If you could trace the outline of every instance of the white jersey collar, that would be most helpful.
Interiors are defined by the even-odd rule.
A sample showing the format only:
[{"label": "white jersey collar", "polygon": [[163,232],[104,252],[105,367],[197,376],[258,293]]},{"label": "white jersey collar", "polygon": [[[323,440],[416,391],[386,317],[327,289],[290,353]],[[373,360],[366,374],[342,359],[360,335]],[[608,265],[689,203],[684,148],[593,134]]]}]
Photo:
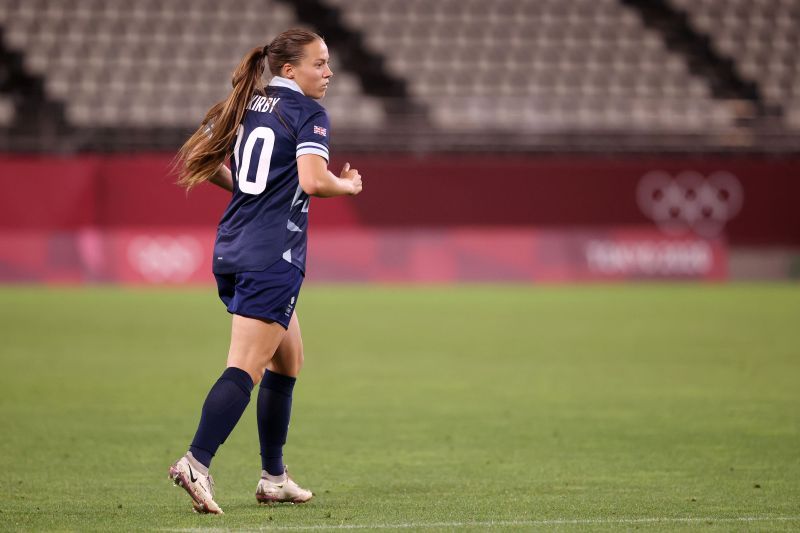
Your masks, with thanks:
[{"label": "white jersey collar", "polygon": [[304,93],[298,84],[293,80],[289,79],[279,76],[274,76],[271,80],[268,85],[273,86],[285,87],[291,89],[300,93],[304,95]]}]

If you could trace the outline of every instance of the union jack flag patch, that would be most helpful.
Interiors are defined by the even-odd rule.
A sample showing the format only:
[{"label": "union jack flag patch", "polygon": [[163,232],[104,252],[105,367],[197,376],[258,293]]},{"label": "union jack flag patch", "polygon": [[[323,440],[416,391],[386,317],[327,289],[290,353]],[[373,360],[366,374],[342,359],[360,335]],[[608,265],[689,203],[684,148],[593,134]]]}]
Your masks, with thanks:
[{"label": "union jack flag patch", "polygon": [[313,128],[313,133],[321,136],[326,137],[327,135],[327,129],[319,126],[314,125]]}]

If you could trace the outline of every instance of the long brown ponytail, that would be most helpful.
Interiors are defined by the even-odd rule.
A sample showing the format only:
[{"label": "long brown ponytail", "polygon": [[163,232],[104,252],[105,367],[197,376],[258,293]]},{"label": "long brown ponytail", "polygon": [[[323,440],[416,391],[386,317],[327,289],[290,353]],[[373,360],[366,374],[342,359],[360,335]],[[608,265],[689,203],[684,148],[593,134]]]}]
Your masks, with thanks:
[{"label": "long brown ponytail", "polygon": [[189,189],[211,178],[228,155],[232,141],[245,112],[246,107],[254,93],[264,93],[263,84],[261,79],[265,68],[263,48],[253,48],[242,60],[233,75],[232,82],[233,89],[226,99],[215,104],[207,113],[200,126],[178,151],[176,164],[179,172],[178,184]]},{"label": "long brown ponytail", "polygon": [[321,37],[313,32],[300,29],[292,29],[284,32],[274,39],[268,46],[261,48],[254,48],[246,54],[234,72],[232,80],[233,89],[226,99],[215,104],[207,113],[200,126],[178,151],[175,164],[178,174],[178,184],[188,190],[211,178],[230,153],[233,139],[244,116],[247,106],[254,94],[265,94],[262,77],[268,62],[272,75],[280,75],[282,66],[287,63],[296,64],[303,58],[303,47]]}]

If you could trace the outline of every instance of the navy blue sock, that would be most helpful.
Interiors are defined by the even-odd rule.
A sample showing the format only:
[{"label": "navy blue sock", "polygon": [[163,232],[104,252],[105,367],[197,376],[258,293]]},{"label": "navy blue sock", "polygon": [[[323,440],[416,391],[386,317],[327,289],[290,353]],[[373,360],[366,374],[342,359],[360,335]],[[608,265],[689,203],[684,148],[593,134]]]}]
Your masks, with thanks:
[{"label": "navy blue sock", "polygon": [[254,385],[252,380],[248,373],[238,368],[230,367],[225,370],[209,392],[203,406],[199,426],[190,447],[192,454],[199,462],[208,467],[219,446],[224,443],[243,413],[250,400],[250,394]]},{"label": "navy blue sock", "polygon": [[292,393],[296,378],[274,373],[267,370],[262,378],[257,401],[257,421],[261,451],[262,463],[262,468],[272,475],[278,476],[284,473],[283,455],[282,451],[287,439],[292,400]]}]

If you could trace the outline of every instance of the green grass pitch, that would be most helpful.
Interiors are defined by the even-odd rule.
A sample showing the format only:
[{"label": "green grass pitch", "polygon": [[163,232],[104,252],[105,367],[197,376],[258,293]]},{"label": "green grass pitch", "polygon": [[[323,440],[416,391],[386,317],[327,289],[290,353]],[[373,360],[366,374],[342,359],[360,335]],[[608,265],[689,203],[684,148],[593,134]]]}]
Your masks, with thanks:
[{"label": "green grass pitch", "polygon": [[0,529],[49,530],[185,530],[204,529],[500,531],[558,530],[605,531],[630,530],[776,531],[800,529],[800,285],[662,285],[555,286],[306,286],[298,308],[305,339],[306,365],[297,386],[286,460],[295,478],[317,494],[308,505],[259,507],[253,495],[260,470],[254,400],[212,466],[223,516],[194,515],[184,492],[167,482],[167,466],[184,452],[194,432],[204,396],[225,365],[230,321],[212,288],[159,289],[4,287],[0,296]]}]

